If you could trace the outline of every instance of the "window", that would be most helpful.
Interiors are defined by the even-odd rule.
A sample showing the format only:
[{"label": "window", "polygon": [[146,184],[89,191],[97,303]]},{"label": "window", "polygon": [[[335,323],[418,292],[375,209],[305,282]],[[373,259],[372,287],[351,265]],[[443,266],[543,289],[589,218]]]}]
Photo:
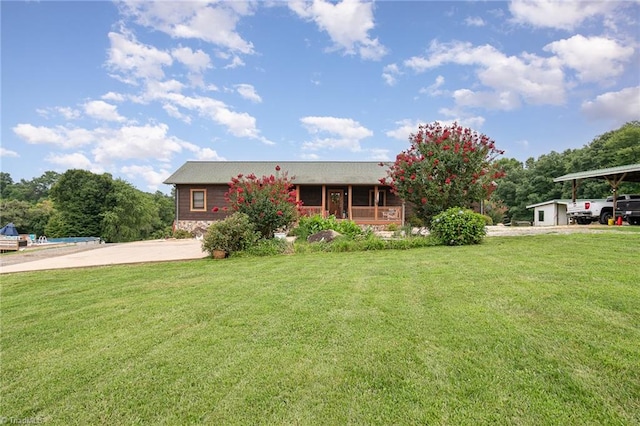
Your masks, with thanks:
[{"label": "window", "polygon": [[[378,193],[378,206],[386,206],[386,194],[385,190],[379,190]],[[375,206],[375,190],[370,190],[369,193],[369,206]]]},{"label": "window", "polygon": [[191,211],[206,211],[206,191],[203,189],[191,189]]},{"label": "window", "polygon": [[538,213],[538,222],[544,222],[544,212],[543,210],[539,210]]}]

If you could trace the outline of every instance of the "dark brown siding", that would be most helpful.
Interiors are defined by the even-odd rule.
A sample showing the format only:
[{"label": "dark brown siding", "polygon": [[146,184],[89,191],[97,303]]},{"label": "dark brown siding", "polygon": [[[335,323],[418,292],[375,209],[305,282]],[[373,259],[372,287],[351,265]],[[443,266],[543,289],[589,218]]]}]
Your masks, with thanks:
[{"label": "dark brown siding", "polygon": [[[178,220],[220,220],[228,215],[221,209],[227,205],[224,199],[224,193],[230,188],[226,185],[177,185],[176,192],[178,199]],[[202,189],[206,190],[206,211],[191,211],[191,189]],[[212,209],[217,206],[220,210],[216,213],[212,213]]]}]

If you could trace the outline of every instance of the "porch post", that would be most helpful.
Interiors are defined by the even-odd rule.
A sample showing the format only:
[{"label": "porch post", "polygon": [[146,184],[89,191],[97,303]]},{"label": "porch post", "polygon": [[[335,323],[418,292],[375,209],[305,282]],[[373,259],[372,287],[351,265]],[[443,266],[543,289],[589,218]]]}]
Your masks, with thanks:
[{"label": "porch post", "polygon": [[352,185],[349,185],[348,188],[348,218],[349,220],[353,220],[352,209]]},{"label": "porch post", "polygon": [[296,202],[299,202],[300,200],[300,185],[298,185],[300,184],[296,185]]},{"label": "porch post", "polygon": [[326,185],[322,185],[322,204],[321,208],[322,208],[321,215],[324,219],[326,216],[325,217],[326,205]]},{"label": "porch post", "polygon": [[375,185],[374,188],[374,220],[378,220],[378,213],[379,195],[379,190],[378,185]]}]

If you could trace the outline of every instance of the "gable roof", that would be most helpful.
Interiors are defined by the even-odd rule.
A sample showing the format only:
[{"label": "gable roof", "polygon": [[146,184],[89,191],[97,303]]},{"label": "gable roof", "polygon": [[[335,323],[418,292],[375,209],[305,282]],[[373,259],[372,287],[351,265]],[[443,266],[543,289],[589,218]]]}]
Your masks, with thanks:
[{"label": "gable roof", "polygon": [[298,161],[246,161],[242,162],[228,161],[188,161],[163,182],[167,184],[227,184],[231,179],[241,173],[245,175],[252,173],[259,177],[276,174],[275,166],[280,166],[282,172],[286,171],[295,184],[312,184],[316,185],[329,184],[352,184],[375,185],[380,184],[379,179],[387,177],[388,163],[381,167],[380,162]]},{"label": "gable roof", "polygon": [[584,179],[588,178],[605,179],[624,177],[624,181],[631,182],[640,182],[640,164],[630,164],[632,165],[627,165],[596,170],[586,171],[568,174],[555,178],[553,182],[561,182],[576,179]]},{"label": "gable roof", "polygon": [[[526,207],[527,209],[544,206],[549,205],[557,204],[560,205],[567,205],[573,201],[570,199],[553,199],[555,200],[550,200],[534,204],[528,205]],[[576,200],[579,201],[581,200]]]}]

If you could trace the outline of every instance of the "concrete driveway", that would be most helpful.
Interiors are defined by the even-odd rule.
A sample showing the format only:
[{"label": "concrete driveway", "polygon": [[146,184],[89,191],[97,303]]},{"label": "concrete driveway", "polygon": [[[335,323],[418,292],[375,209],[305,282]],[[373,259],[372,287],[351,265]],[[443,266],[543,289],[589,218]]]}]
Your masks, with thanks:
[{"label": "concrete driveway", "polygon": [[41,249],[42,253],[40,253],[32,260],[28,258],[27,251],[8,255],[12,256],[26,256],[20,263],[0,266],[0,274],[31,271],[111,265],[183,260],[200,259],[207,255],[201,249],[201,242],[194,239],[171,240],[156,240],[126,243],[100,245],[96,248],[90,247],[84,250],[68,254],[55,253],[53,249],[50,256],[46,256],[48,249]]}]

